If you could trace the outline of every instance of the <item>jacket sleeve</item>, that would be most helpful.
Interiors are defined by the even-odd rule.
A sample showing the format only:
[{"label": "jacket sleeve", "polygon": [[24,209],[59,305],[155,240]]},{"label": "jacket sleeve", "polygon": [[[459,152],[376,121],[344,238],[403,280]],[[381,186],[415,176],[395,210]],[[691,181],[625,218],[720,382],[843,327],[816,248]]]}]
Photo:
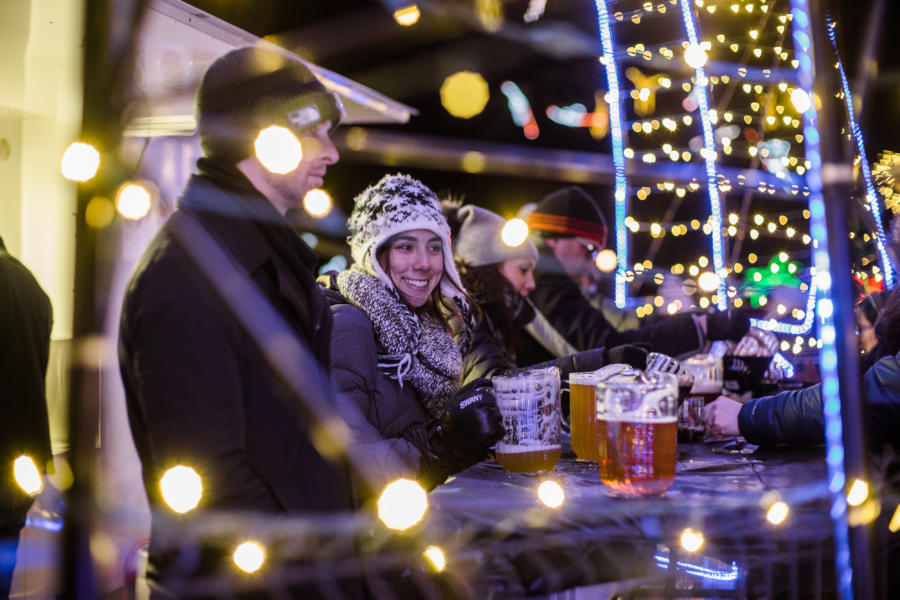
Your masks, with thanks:
[{"label": "jacket sleeve", "polygon": [[403,438],[385,438],[368,417],[381,403],[391,400],[382,397],[375,384],[375,376],[377,372],[377,351],[372,326],[367,316],[357,308],[350,305],[343,304],[332,306],[332,312],[334,317],[331,342],[330,366],[336,389],[337,411],[351,429],[352,439],[349,454],[354,463],[355,471],[363,474],[370,490],[379,490],[386,484],[399,477],[417,477],[419,470],[421,456],[417,449]]},{"label": "jacket sleeve", "polygon": [[517,367],[516,363],[494,334],[487,320],[489,317],[485,314],[474,330],[470,348],[463,357],[463,369],[462,386],[478,378],[489,378]]},{"label": "jacket sleeve", "polygon": [[[796,444],[821,444],[825,442],[823,404],[820,383],[805,389],[783,393],[749,401],[743,405],[739,413],[739,429],[746,440],[759,445],[771,445],[779,443]],[[888,356],[876,362],[863,376],[863,397],[866,407],[868,428],[875,446],[897,441],[900,422],[900,363],[897,356]]]},{"label": "jacket sleeve", "polygon": [[[604,316],[602,311],[595,308],[581,292],[577,285],[565,273],[543,272],[536,275],[537,287],[528,297],[545,316],[550,323],[576,350],[581,351],[602,347],[611,347],[634,342],[649,342],[655,351],[677,356],[699,348],[704,342],[701,332],[692,316],[687,314],[668,317],[638,329],[617,331]],[[552,266],[554,261],[542,256],[542,261]]]},{"label": "jacket sleeve", "polygon": [[240,375],[242,367],[242,335],[222,305],[213,298],[213,292],[185,267],[186,259],[167,259],[163,268],[145,274],[135,283],[123,310],[122,339],[120,364],[127,393],[138,415],[130,415],[132,426],[142,428],[144,433],[135,439],[146,440],[146,446],[138,448],[147,469],[147,457],[161,472],[144,474],[148,493],[152,495],[164,470],[179,464],[192,467],[201,477],[204,491],[201,507],[238,509],[245,507],[278,512],[282,507],[258,471],[248,462],[246,449],[245,395]]},{"label": "jacket sleeve", "polygon": [[748,441],[755,444],[765,446],[782,443],[801,445],[812,445],[824,443],[824,422],[820,383],[804,389],[784,392],[772,396],[749,400],[742,406],[738,415],[739,430]]}]

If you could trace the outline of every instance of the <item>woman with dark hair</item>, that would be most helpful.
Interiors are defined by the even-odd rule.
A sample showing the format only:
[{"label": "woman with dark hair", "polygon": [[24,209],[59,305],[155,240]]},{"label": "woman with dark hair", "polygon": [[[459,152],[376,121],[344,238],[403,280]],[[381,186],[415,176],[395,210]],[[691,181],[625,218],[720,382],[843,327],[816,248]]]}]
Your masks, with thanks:
[{"label": "woman with dark hair", "polygon": [[468,322],[469,302],[452,260],[449,228],[435,193],[417,180],[400,174],[387,176],[357,195],[349,223],[352,267],[331,277],[329,283],[343,298],[332,306],[333,322],[330,368],[338,389],[338,409],[352,431],[351,452],[364,466],[370,489],[357,491],[358,496],[367,496],[396,477],[415,477],[428,489],[442,483],[446,477],[481,460],[503,431],[499,413],[488,382],[480,379],[461,389],[462,358],[449,329],[446,314],[462,324]]},{"label": "woman with dark hair", "polygon": [[[573,371],[593,371],[610,362],[628,362],[642,367],[647,354],[643,348],[631,346],[621,347],[608,354],[602,348],[578,352],[557,332],[526,298],[535,287],[533,274],[538,254],[534,243],[527,239],[515,246],[505,243],[501,234],[506,221],[495,213],[474,205],[447,208],[448,219],[454,232],[454,252],[463,282],[481,313],[470,344],[463,344],[464,329],[454,325],[454,334],[464,351],[463,382],[493,375],[516,368],[553,365],[559,367],[563,378]],[[525,336],[531,337],[557,358],[539,365],[522,364],[517,353]]]},{"label": "woman with dark hair", "polygon": [[[880,318],[892,293],[887,291],[870,293],[857,303],[856,308],[857,329],[862,356],[860,358],[860,368],[864,371],[885,355],[896,353],[889,351],[890,342],[886,339],[890,337],[885,330],[880,337],[876,331],[876,323],[880,323]],[[887,324],[891,319],[883,321],[882,329],[889,328]]]}]

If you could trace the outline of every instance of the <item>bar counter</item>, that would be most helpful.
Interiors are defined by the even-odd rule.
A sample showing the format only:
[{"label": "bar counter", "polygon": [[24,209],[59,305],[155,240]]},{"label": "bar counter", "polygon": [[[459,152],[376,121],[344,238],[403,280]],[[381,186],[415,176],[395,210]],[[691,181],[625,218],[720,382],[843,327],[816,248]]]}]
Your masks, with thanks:
[{"label": "bar counter", "polygon": [[[625,499],[610,497],[599,480],[596,463],[576,460],[566,451],[554,470],[541,476],[507,473],[496,461],[485,461],[457,475],[430,494],[432,531],[466,567],[455,566],[472,589],[502,597],[551,594],[563,590],[577,590],[576,597],[644,596],[661,597],[812,597],[833,597],[833,551],[824,448],[764,450],[735,440],[679,445],[675,484],[663,496]],[[555,480],[565,492],[565,502],[556,509],[543,505],[536,490],[544,480]],[[680,539],[686,528],[702,535],[702,546],[690,553]],[[767,520],[770,507],[779,500],[790,510],[781,523]]]}]

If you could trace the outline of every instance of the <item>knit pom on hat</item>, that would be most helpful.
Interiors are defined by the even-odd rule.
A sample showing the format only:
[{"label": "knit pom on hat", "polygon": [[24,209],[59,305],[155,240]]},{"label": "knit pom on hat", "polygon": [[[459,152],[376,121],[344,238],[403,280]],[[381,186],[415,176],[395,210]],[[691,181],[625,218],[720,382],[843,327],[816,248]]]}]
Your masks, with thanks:
[{"label": "knit pom on hat", "polygon": [[499,263],[518,258],[525,258],[537,262],[538,252],[534,243],[527,239],[517,246],[510,246],[502,240],[501,234],[506,222],[501,216],[486,209],[472,205],[466,205],[456,210],[456,216],[460,223],[454,246],[455,257],[467,265],[474,267]]},{"label": "knit pom on hat", "polygon": [[316,77],[300,60],[275,50],[258,47],[245,47],[233,50],[216,59],[209,67],[204,75],[196,96],[195,109],[198,131],[205,156],[234,164],[253,154],[253,143],[261,130],[272,125],[284,126],[301,135],[319,124],[330,121],[333,127],[338,124],[343,114],[343,107],[338,97],[328,91]]},{"label": "knit pom on hat", "polygon": [[605,218],[593,199],[581,187],[571,186],[557,191],[543,198],[532,213],[528,216],[527,221],[530,228],[552,234],[576,237],[583,237],[595,240],[601,246],[605,246],[607,237],[607,227]]},{"label": "knit pom on hat", "polygon": [[440,203],[435,193],[418,180],[403,174],[385,176],[355,197],[353,210],[348,221],[349,235],[348,240],[354,262],[365,271],[375,276],[391,289],[395,289],[394,284],[378,263],[376,253],[380,247],[394,236],[405,231],[423,229],[431,231],[440,237],[442,243],[444,270],[440,285],[443,296],[462,301],[465,291],[453,261],[449,225],[441,210]]}]

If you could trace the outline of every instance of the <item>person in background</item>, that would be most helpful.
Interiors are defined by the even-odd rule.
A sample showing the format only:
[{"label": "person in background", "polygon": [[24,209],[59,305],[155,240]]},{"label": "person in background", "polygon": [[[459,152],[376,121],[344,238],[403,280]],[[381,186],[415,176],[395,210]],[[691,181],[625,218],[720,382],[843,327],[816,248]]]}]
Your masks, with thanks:
[{"label": "person in background", "polygon": [[861,355],[860,360],[860,368],[864,371],[873,365],[875,361],[883,357],[885,353],[885,345],[880,343],[875,331],[875,325],[892,292],[873,292],[863,297],[856,305],[856,312],[857,328]]},{"label": "person in background", "polygon": [[35,499],[17,483],[14,468],[15,461],[23,456],[30,460],[37,473],[46,473],[46,466],[52,458],[48,414],[45,395],[45,379],[48,362],[53,313],[50,300],[28,268],[8,252],[0,237],[0,333],[2,340],[0,347],[0,408],[3,416],[0,420],[0,598],[7,598],[10,592],[20,532],[25,525],[27,514]]},{"label": "person in background", "polygon": [[[330,365],[337,387],[339,412],[352,429],[354,453],[364,457],[366,474],[375,482],[386,483],[400,476],[417,478],[428,490],[443,482],[446,477],[483,459],[491,445],[503,435],[501,417],[487,380],[477,378],[461,388],[462,358],[448,327],[446,312],[463,322],[469,322],[469,302],[452,259],[449,227],[434,193],[419,181],[404,175],[388,175],[356,196],[348,225],[353,263],[349,269],[323,278],[326,284],[340,292],[342,299],[335,299]],[[365,499],[372,489],[361,489],[356,493]]]},{"label": "person in background", "polygon": [[[637,342],[648,342],[655,351],[674,356],[699,349],[709,340],[739,340],[749,331],[749,318],[739,310],[698,315],[686,314],[672,316],[634,330],[617,331],[609,322],[583,295],[579,285],[595,266],[593,261],[596,253],[606,245],[607,229],[605,218],[592,198],[581,187],[571,186],[557,191],[545,197],[527,217],[527,223],[535,235],[539,256],[534,274],[535,288],[528,296],[535,306],[577,351]],[[520,359],[526,362],[539,362],[550,358],[547,352],[537,344],[529,342]]]},{"label": "person in background", "polygon": [[[804,389],[784,392],[771,396],[754,399],[742,404],[722,395],[704,408],[703,418],[708,431],[716,435],[733,436],[742,434],[749,442],[759,445],[791,444],[798,445],[825,444],[825,431],[821,383]],[[876,323],[875,333],[883,355],[864,372],[862,394],[866,407],[866,418],[872,446],[879,447],[889,442],[900,450],[900,353],[900,295],[892,294]]]},{"label": "person in background", "polygon": [[[539,255],[535,245],[529,238],[517,246],[510,246],[502,240],[501,233],[506,222],[501,216],[474,204],[458,207],[448,206],[446,210],[454,234],[454,252],[464,285],[480,310],[480,317],[464,356],[463,381],[467,382],[480,377],[490,377],[511,370],[524,367],[557,366],[563,379],[571,372],[593,371],[611,362],[627,362],[642,369],[646,359],[647,350],[634,346],[623,346],[608,352],[602,348],[578,352],[552,327],[526,297],[535,288],[534,269]],[[531,366],[518,360],[518,350],[525,337],[535,340],[556,358]],[[461,342],[464,333],[458,321],[453,321],[455,338]]]},{"label": "person in background", "polygon": [[[301,61],[273,50],[246,47],[234,50],[214,60],[203,77],[196,97],[196,114],[203,153],[177,207],[143,255],[128,285],[122,311],[119,340],[119,357],[131,430],[142,466],[145,489],[153,511],[148,572],[153,597],[185,596],[179,586],[191,586],[193,577],[231,576],[230,550],[187,545],[174,550],[164,542],[173,514],[160,491],[161,476],[175,465],[189,466],[202,478],[202,496],[198,506],[183,518],[201,520],[212,511],[251,511],[261,515],[334,514],[352,509],[346,465],[338,459],[325,458],[313,441],[308,405],[333,397],[327,375],[331,321],[328,305],[315,282],[317,256],[283,219],[286,210],[300,206],[306,191],[321,185],[327,169],[339,159],[330,135],[342,116],[341,106]],[[298,138],[304,154],[296,168],[285,174],[270,173],[253,151],[258,132],[273,125],[282,126]],[[272,357],[273,338],[282,356],[289,348],[297,361],[302,390],[288,384]],[[354,596],[353,585],[344,592]]]}]

